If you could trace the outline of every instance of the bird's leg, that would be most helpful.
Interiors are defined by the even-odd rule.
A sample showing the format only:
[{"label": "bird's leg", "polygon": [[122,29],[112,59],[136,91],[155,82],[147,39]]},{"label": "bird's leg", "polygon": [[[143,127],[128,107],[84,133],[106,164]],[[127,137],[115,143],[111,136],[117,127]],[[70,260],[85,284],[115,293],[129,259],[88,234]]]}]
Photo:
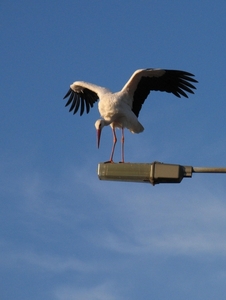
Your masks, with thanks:
[{"label": "bird's leg", "polygon": [[111,154],[110,158],[110,162],[113,162],[113,158],[115,147],[117,141],[116,132],[115,134],[115,129],[113,126],[112,130],[113,136],[113,145]]},{"label": "bird's leg", "polygon": [[122,161],[120,162],[124,163],[124,128],[122,128],[122,132],[121,143],[121,153]]}]

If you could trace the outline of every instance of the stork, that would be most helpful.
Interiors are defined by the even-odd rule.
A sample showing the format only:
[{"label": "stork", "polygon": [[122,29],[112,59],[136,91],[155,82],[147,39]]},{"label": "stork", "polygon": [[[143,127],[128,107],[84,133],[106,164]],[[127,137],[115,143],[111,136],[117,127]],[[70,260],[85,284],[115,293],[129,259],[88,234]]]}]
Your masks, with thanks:
[{"label": "stork", "polygon": [[138,120],[139,113],[145,100],[151,91],[158,91],[172,93],[179,98],[182,96],[188,98],[186,92],[194,94],[193,89],[196,89],[192,83],[199,82],[193,78],[194,75],[188,72],[177,70],[157,69],[149,68],[136,70],[124,86],[120,92],[112,93],[109,89],[94,84],[82,81],[77,81],[71,84],[69,90],[63,99],[69,98],[65,106],[71,105],[69,111],[73,111],[74,115],[80,108],[80,116],[84,114],[85,109],[88,114],[90,110],[99,99],[98,108],[102,119],[100,119],[95,122],[95,126],[97,131],[97,145],[99,149],[101,134],[103,127],[110,125],[112,129],[113,137],[113,144],[109,162],[113,162],[114,151],[117,140],[115,128],[120,128],[122,132],[121,145],[121,162],[124,162],[124,128],[128,129],[133,133],[140,133],[145,129]]}]

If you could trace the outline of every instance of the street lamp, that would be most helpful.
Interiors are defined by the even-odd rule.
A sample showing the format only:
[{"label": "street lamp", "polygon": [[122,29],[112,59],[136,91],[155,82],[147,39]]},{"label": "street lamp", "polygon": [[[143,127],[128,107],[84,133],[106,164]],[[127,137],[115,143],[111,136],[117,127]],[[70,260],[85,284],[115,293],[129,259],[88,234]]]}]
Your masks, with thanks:
[{"label": "street lamp", "polygon": [[129,182],[133,182],[150,183],[153,185],[161,183],[180,183],[184,177],[192,177],[192,173],[226,173],[226,168],[204,167],[199,167],[185,166],[174,164],[169,164],[158,162],[151,163],[98,163],[98,176],[100,180],[120,181]]}]

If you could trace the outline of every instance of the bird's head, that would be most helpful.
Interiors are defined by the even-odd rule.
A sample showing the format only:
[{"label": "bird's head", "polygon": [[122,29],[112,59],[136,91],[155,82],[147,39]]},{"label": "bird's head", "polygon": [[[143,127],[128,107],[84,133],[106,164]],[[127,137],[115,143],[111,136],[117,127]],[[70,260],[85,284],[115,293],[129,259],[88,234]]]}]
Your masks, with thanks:
[{"label": "bird's head", "polygon": [[100,119],[95,122],[95,127],[97,131],[97,145],[99,149],[100,141],[100,140],[102,129],[105,125],[105,121],[102,119]]}]

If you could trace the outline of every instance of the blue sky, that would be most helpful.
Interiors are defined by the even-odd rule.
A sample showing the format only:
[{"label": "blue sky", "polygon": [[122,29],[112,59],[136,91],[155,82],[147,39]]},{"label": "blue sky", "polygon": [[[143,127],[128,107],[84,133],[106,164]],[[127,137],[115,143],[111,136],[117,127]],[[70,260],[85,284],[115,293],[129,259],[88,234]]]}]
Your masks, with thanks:
[{"label": "blue sky", "polygon": [[[109,127],[103,130],[100,150],[96,146],[96,136],[94,124],[99,115],[96,105],[88,115],[74,116],[64,106],[63,97],[73,81],[82,80],[91,82],[107,87],[113,91],[119,91],[135,70],[142,68],[156,68],[179,69],[194,73],[198,81],[196,94],[187,99],[178,99],[172,95],[154,92],[149,97],[139,117],[146,131],[138,135],[125,132],[125,160],[132,162],[148,162],[157,161],[195,166],[226,166],[225,88],[226,42],[225,34],[226,22],[225,16],[226,1],[82,1],[22,1],[1,1],[1,98],[0,121],[1,134],[0,161],[0,275],[0,299],[92,300],[179,299],[224,299],[226,291],[226,187],[224,174],[194,174],[192,179],[184,179],[181,184],[157,185],[100,181],[97,176],[97,164],[109,159],[113,136]],[[118,144],[115,153],[115,160],[120,161],[120,148]]]}]

